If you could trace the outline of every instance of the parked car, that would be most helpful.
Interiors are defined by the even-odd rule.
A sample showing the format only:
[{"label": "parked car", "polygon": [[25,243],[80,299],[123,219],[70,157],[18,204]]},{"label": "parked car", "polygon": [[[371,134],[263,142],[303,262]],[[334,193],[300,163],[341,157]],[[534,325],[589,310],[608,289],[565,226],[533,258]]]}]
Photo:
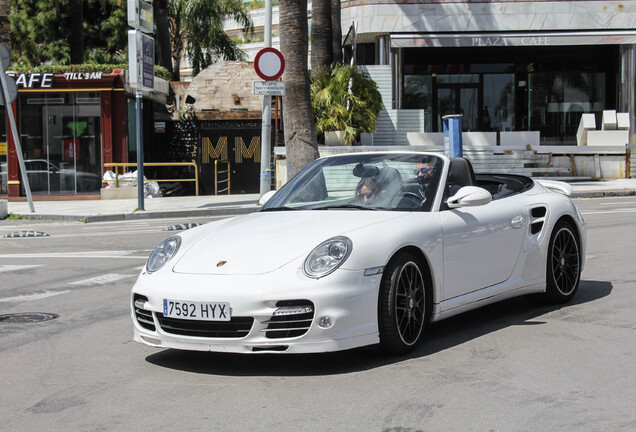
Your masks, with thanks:
[{"label": "parked car", "polygon": [[277,192],[264,195],[261,212],[212,222],[167,238],[153,251],[132,290],[131,300],[134,340],[154,347],[242,353],[300,353],[334,351],[375,344],[389,353],[408,353],[419,344],[426,324],[514,296],[534,295],[548,302],[567,303],[576,293],[584,263],[586,243],[585,222],[570,199],[571,187],[566,183],[536,180],[518,175],[475,174],[468,160],[421,152],[370,152],[324,157],[313,162]]},{"label": "parked car", "polygon": [[78,192],[88,192],[99,191],[102,181],[101,177],[97,174],[89,172],[77,171],[73,168],[61,167],[56,164],[44,159],[29,159],[24,161],[32,192],[73,192],[77,189]]}]

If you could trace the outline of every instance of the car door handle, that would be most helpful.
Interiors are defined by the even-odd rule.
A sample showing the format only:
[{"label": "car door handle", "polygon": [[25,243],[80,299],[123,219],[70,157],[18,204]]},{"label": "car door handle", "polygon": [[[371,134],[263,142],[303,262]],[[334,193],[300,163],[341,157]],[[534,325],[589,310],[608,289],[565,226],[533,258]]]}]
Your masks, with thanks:
[{"label": "car door handle", "polygon": [[524,226],[524,219],[523,215],[516,215],[511,221],[511,226],[516,229],[521,228]]}]

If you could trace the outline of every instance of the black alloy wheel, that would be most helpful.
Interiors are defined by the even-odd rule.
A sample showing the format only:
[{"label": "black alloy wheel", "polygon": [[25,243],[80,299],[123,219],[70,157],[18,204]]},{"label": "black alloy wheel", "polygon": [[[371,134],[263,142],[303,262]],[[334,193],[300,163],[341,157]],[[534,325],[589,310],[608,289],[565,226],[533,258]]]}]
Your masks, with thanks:
[{"label": "black alloy wheel", "polygon": [[384,275],[381,283],[379,297],[379,317],[380,346],[383,351],[395,354],[405,354],[413,351],[422,336],[427,317],[427,288],[421,267],[416,256],[410,253],[405,252],[394,257],[385,269]]},{"label": "black alloy wheel", "polygon": [[580,278],[580,250],[578,237],[575,230],[570,223],[563,222],[559,222],[555,227],[551,236],[548,253],[547,268],[547,280],[546,293],[549,300],[556,303],[563,303],[569,301],[575,294],[579,284]]}]

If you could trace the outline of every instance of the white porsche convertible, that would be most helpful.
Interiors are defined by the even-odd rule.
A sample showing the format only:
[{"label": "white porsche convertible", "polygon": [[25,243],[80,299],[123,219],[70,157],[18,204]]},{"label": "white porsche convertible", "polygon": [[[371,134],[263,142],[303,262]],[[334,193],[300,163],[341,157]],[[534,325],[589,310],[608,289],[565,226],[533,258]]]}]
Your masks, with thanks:
[{"label": "white porsche convertible", "polygon": [[399,354],[413,350],[421,340],[426,324],[514,296],[529,295],[560,304],[574,297],[584,263],[586,238],[584,221],[569,197],[572,188],[564,182],[534,180],[519,175],[475,174],[468,160],[420,152],[369,152],[326,157],[313,162],[275,194],[265,194],[260,212],[201,225],[164,240],[152,253],[133,288],[131,298],[134,340],[154,347],[241,353],[301,353],[334,351],[375,344],[387,352]]}]

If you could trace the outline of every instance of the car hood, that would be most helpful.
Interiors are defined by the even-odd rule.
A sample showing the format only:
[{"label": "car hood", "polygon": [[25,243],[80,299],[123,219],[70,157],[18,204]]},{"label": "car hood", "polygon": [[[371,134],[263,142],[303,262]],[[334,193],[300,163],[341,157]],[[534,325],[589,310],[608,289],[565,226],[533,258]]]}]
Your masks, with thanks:
[{"label": "car hood", "polygon": [[297,258],[306,255],[320,243],[334,236],[345,235],[350,231],[390,220],[401,216],[399,212],[324,210],[315,211],[261,212],[235,218],[223,223],[199,227],[200,236],[190,242],[186,240],[182,246],[185,250],[173,267],[173,271],[177,273],[221,275],[253,275],[271,272]]}]

